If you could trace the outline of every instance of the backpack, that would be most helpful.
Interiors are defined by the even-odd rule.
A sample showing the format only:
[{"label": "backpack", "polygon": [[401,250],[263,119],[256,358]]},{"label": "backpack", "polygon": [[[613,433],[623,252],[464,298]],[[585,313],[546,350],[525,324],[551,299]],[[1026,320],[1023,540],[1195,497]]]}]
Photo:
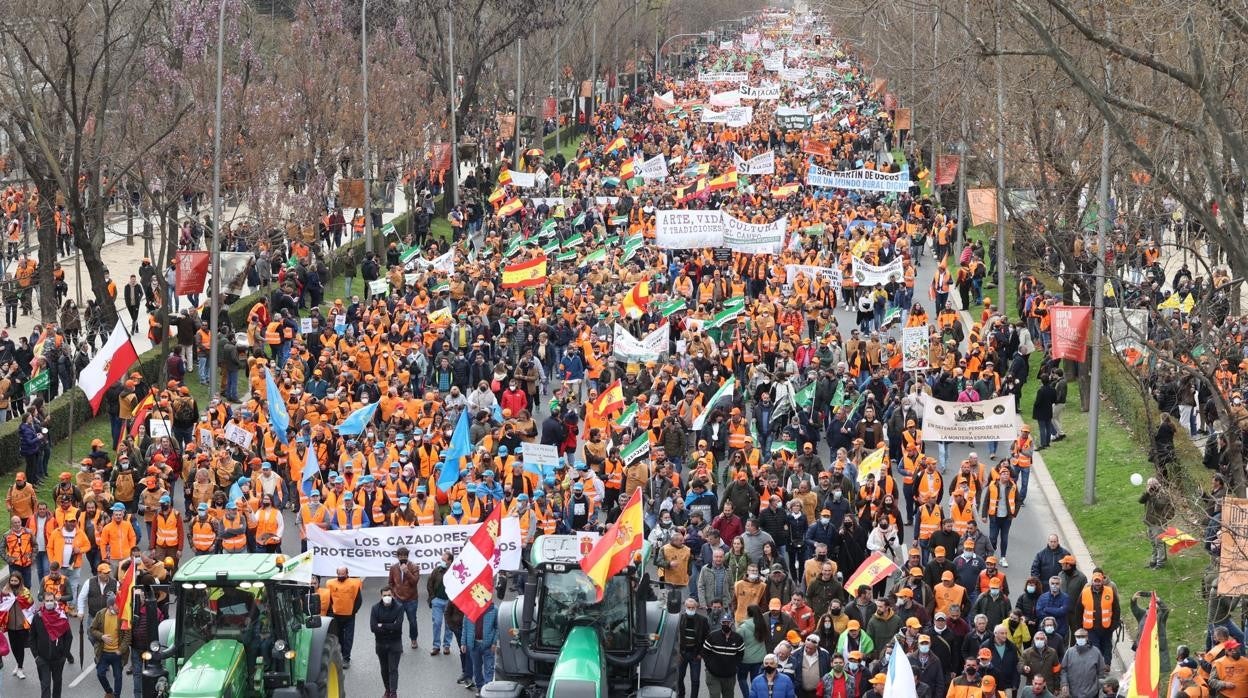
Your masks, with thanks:
[{"label": "backpack", "polygon": [[178,421],[182,423],[194,423],[197,417],[192,398],[184,398],[179,401],[176,410],[176,416]]}]

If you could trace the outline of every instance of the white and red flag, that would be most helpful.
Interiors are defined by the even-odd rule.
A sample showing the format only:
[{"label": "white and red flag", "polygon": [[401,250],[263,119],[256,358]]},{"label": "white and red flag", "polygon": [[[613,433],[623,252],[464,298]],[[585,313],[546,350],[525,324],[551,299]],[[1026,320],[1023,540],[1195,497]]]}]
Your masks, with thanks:
[{"label": "white and red flag", "polygon": [[498,543],[501,528],[502,506],[496,504],[487,518],[481,523],[451,564],[444,578],[446,595],[465,615],[474,624],[492,603],[495,591],[495,573],[499,566],[501,554]]}]

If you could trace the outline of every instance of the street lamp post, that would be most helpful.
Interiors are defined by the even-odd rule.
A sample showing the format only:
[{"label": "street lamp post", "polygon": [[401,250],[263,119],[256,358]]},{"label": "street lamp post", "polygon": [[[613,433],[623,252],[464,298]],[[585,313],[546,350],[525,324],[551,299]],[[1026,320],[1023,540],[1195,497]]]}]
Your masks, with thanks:
[{"label": "street lamp post", "polygon": [[220,269],[221,189],[221,144],[223,85],[223,54],[224,40],[225,2],[221,1],[219,5],[217,54],[216,59],[216,85],[213,138],[212,213],[213,227],[212,234],[210,298],[210,328],[212,339],[209,352],[210,394],[215,394],[220,390],[218,365],[221,300]]},{"label": "street lamp post", "polygon": [[450,207],[455,208],[458,204],[458,187],[459,165],[457,123],[457,110],[458,104],[456,100],[457,77],[455,72],[454,53],[454,11],[453,6],[448,6],[448,72],[450,124],[450,143],[452,166],[452,171],[447,184],[450,195]]},{"label": "street lamp post", "polygon": [[363,213],[365,221],[364,229],[365,233],[365,251],[373,252],[371,198],[371,172],[369,134],[368,61],[367,14],[368,0],[363,0],[361,6],[361,62],[362,84],[363,118],[363,151],[362,158],[364,193]]}]

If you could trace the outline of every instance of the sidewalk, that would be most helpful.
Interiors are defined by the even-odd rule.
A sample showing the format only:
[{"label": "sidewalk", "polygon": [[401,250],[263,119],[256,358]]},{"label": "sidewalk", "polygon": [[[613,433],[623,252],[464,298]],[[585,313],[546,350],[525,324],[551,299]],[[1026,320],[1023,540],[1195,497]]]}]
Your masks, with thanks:
[{"label": "sidewalk", "polygon": [[[106,234],[106,241],[101,251],[101,257],[118,289],[117,305],[118,315],[128,323],[129,316],[121,289],[127,284],[130,274],[136,274],[144,256],[143,219],[135,216],[133,244],[127,244],[127,221],[124,215],[112,216]],[[76,300],[81,311],[87,300],[94,297],[85,267],[81,268],[82,278],[81,298],[78,294],[79,265],[75,264],[76,254],[59,258],[69,290],[68,297]],[[8,330],[13,337],[30,336],[40,323],[38,312],[38,293],[32,303],[34,310],[30,316],[19,315],[16,329]],[[138,320],[138,332],[132,335],[132,342],[140,355],[153,347],[147,337],[148,324],[146,311],[141,311]],[[382,214],[383,223],[388,223],[406,212],[406,201],[400,192],[396,192],[394,212]],[[248,218],[246,205],[239,206],[223,208],[223,220],[228,221]],[[153,257],[159,254],[159,238],[152,240]],[[185,296],[181,296],[179,308],[185,308],[190,304]],[[31,256],[37,255],[38,245],[31,247]],[[158,272],[163,275],[163,265],[157,264]]]}]

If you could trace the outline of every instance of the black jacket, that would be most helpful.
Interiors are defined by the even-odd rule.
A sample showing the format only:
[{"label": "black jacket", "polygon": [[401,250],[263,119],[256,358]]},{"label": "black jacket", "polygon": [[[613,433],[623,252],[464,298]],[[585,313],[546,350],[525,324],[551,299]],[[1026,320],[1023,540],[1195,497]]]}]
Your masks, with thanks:
[{"label": "black jacket", "polygon": [[702,654],[706,670],[711,676],[722,677],[734,677],[743,657],[744,639],[740,634],[734,631],[730,631],[726,634],[720,629],[709,634],[703,643]]},{"label": "black jacket", "polygon": [[699,612],[691,616],[683,613],[680,617],[678,634],[679,642],[679,650],[687,652],[699,652],[703,651],[704,642],[710,633],[710,626],[707,617]]},{"label": "black jacket", "polygon": [[62,660],[70,657],[72,652],[72,642],[73,638],[72,627],[63,634],[56,643],[52,643],[43,623],[42,612],[36,614],[30,625],[30,649],[37,659],[50,663],[58,659]]},{"label": "black jacket", "polygon": [[370,615],[370,628],[378,645],[401,641],[404,612],[401,605],[396,601],[389,605],[379,602],[372,607]]}]

